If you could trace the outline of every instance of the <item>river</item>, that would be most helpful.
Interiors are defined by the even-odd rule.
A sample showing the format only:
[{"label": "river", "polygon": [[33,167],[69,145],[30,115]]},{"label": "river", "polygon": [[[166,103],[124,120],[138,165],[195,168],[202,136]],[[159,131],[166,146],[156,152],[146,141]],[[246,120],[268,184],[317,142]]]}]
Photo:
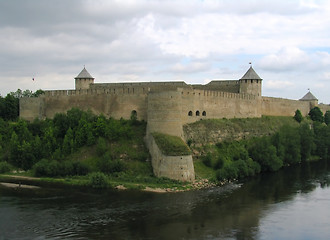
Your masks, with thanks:
[{"label": "river", "polygon": [[232,184],[211,189],[177,193],[156,193],[133,191],[90,191],[75,189],[58,189],[52,188],[30,189],[16,189],[0,186],[0,239],[155,239],[330,239],[329,225],[330,221],[330,161],[319,161],[311,163],[284,169],[276,173],[264,174],[240,184]]}]

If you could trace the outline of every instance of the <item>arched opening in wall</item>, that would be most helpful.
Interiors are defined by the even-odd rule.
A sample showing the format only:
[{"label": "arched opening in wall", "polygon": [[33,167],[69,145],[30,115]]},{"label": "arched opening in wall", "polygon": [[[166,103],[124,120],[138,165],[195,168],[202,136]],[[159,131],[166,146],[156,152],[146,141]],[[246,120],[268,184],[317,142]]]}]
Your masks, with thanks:
[{"label": "arched opening in wall", "polygon": [[200,116],[200,112],[197,110],[196,112],[196,116]]},{"label": "arched opening in wall", "polygon": [[136,121],[137,119],[137,111],[135,110],[134,109],[131,113],[130,119],[133,121]]},{"label": "arched opening in wall", "polygon": [[192,116],[193,115],[192,111],[189,111],[188,114],[188,116]]},{"label": "arched opening in wall", "polygon": [[203,111],[202,114],[202,116],[206,116],[206,111]]}]

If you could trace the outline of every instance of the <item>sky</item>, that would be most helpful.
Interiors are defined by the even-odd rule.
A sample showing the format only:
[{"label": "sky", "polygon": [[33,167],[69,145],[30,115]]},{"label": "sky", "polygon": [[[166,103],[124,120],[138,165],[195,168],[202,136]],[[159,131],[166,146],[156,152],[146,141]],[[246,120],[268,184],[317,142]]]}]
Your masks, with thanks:
[{"label": "sky", "polygon": [[18,89],[34,91],[38,89],[49,90],[74,89],[74,79],[85,66],[88,71],[95,79],[95,83],[127,82],[134,81],[165,81],[182,80],[190,84],[205,84],[212,80],[236,80],[241,78],[249,68],[250,61],[254,69],[263,80],[262,95],[267,96],[294,99],[301,99],[309,90],[319,99],[319,103],[330,104],[330,1],[324,0],[192,0],[55,0],[0,0],[0,92],[1,96]]}]

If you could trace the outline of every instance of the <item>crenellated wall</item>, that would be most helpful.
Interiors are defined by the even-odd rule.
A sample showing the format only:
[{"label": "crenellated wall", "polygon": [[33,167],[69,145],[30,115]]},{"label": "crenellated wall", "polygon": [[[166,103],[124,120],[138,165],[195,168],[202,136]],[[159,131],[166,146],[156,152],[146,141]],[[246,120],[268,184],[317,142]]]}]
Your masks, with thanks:
[{"label": "crenellated wall", "polygon": [[310,110],[313,106],[310,101],[302,101],[294,100],[279,98],[266,97],[262,97],[261,108],[262,106],[262,115],[279,116],[294,116],[296,110],[299,109],[301,112],[303,116],[307,116]]},{"label": "crenellated wall", "polygon": [[[159,131],[169,134],[174,133],[179,136],[183,131],[178,126],[183,124],[210,118],[234,118],[257,117],[263,115],[286,116],[293,116],[296,110],[299,109],[305,117],[310,110],[316,103],[308,101],[302,101],[278,98],[266,97],[260,98],[254,95],[243,93],[235,93],[211,90],[194,89],[181,83],[167,84],[162,84],[149,87],[147,84],[134,85],[136,84],[110,84],[99,86],[96,83],[91,89],[77,90],[68,90],[46,91],[45,94],[37,98],[22,98],[20,101],[20,117],[29,120],[36,118],[51,118],[57,113],[65,113],[74,106],[83,110],[90,110],[96,114],[103,114],[108,117],[129,119],[131,115],[132,111],[136,111],[139,120],[151,121],[150,125],[150,129],[158,128],[163,129],[172,129],[174,130]],[[330,105],[320,104],[319,106],[323,112],[330,110]],[[170,122],[170,124],[162,124],[165,122]]]},{"label": "crenellated wall", "polygon": [[234,93],[239,93],[240,89],[239,81],[237,80],[214,80],[204,85],[192,85],[194,89],[207,90],[220,91]]},{"label": "crenellated wall", "polygon": [[138,120],[147,120],[147,93],[143,94],[142,92],[130,92],[124,89],[109,89],[105,92],[104,89],[89,89],[87,90],[70,90],[50,91],[46,91],[45,94],[37,98],[22,98],[20,101],[20,117],[30,121],[34,120],[37,117],[41,119],[48,118],[53,118],[56,113],[65,113],[72,108],[76,107],[86,111],[90,110],[96,115],[103,114],[108,117],[112,117],[118,119],[122,117],[126,119],[130,118],[132,111],[136,111]]},{"label": "crenellated wall", "polygon": [[260,101],[254,95],[246,94],[223,92],[219,91],[205,90],[197,90],[195,89],[192,91],[185,89],[180,89],[182,96],[182,124],[193,122],[203,119],[214,118],[231,118],[238,117],[236,118],[247,117],[261,117],[260,106]]}]

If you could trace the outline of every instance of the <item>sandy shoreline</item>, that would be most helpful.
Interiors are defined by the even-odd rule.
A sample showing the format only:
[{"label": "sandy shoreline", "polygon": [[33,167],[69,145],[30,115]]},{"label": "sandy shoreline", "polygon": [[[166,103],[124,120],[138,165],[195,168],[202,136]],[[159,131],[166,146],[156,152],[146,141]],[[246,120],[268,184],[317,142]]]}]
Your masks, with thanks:
[{"label": "sandy shoreline", "polygon": [[38,189],[41,187],[31,185],[19,184],[14,183],[10,183],[0,182],[0,185],[10,188],[17,188],[32,189]]}]

